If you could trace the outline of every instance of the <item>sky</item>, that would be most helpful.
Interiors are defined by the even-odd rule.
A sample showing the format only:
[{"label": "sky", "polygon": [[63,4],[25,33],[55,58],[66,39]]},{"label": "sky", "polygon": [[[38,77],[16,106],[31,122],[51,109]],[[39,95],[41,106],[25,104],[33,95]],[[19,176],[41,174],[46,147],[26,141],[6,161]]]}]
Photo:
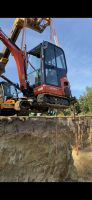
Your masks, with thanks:
[{"label": "sky", "polygon": [[[67,76],[70,83],[72,94],[72,96],[76,96],[78,99],[82,94],[83,96],[86,87],[92,87],[92,18],[54,18],[54,23],[58,38],[59,44],[59,46],[63,49],[65,53],[68,71]],[[29,50],[36,46],[41,42],[44,40],[49,41],[50,41],[50,29],[48,26],[43,33],[38,33],[32,30],[27,28],[26,31],[26,36],[27,50]],[[5,75],[14,82],[17,83],[19,82],[18,77],[16,64],[14,59],[12,55],[10,55],[8,65],[7,63],[6,68]],[[8,36],[12,28],[15,18],[0,18],[0,27],[4,32],[7,36]],[[22,34],[22,32],[21,32],[16,43],[19,47],[21,46]],[[1,53],[4,46],[2,42],[0,40],[0,51]]]}]

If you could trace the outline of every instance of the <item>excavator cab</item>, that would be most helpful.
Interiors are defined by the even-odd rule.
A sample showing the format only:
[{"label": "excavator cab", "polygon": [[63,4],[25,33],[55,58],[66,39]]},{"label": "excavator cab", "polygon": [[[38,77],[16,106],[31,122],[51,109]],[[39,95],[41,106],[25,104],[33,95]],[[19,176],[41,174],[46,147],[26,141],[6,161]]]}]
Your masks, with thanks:
[{"label": "excavator cab", "polygon": [[3,80],[0,84],[0,97],[1,95],[4,99],[8,100],[7,99],[13,98],[17,98],[17,92],[16,88],[12,85],[6,82],[3,82]]},{"label": "excavator cab", "polygon": [[35,96],[39,96],[39,94],[44,94],[47,99],[45,100],[49,99],[49,103],[51,102],[52,104],[52,101],[55,106],[55,102],[58,102],[58,106],[60,104],[62,105],[69,106],[70,102],[71,94],[70,85],[67,78],[67,68],[65,56],[63,49],[49,42],[45,41],[33,49],[28,52],[29,57],[30,55],[30,59],[32,66],[36,69],[32,69],[31,67],[32,72],[26,74],[28,74],[28,79],[30,86],[33,86],[33,88]]},{"label": "excavator cab", "polygon": [[17,92],[16,88],[12,85],[6,82],[2,81],[1,83],[0,81],[0,114],[4,115],[8,115],[15,114],[15,107],[14,109],[15,105],[15,102],[18,96],[17,97]]},{"label": "excavator cab", "polygon": [[[61,87],[61,83],[60,79],[64,77],[66,77],[67,71],[67,67],[64,52],[61,48],[51,43],[47,42],[44,42],[38,46],[27,53],[30,54],[31,60],[31,64],[34,66],[35,70],[30,69],[32,70],[32,72],[28,74],[30,75],[32,74],[34,78],[33,84],[35,84],[36,83],[36,86],[40,84],[44,84],[51,85],[58,87]],[[30,79],[32,83],[33,77],[32,80]],[[37,83],[37,78],[38,78],[38,82]],[[35,81],[36,79],[36,82]],[[68,82],[67,83],[68,85]]]}]

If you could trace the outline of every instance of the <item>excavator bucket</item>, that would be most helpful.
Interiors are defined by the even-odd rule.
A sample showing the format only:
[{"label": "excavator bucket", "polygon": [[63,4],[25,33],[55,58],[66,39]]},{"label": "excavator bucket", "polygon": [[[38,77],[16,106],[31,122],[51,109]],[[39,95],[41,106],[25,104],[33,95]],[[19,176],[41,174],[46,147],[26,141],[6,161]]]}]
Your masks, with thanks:
[{"label": "excavator bucket", "polygon": [[13,24],[17,25],[16,24],[21,27],[23,27],[23,26],[25,22],[25,26],[39,32],[43,32],[45,28],[49,25],[50,25],[50,18],[16,18],[15,23]]},{"label": "excavator bucket", "polygon": [[25,23],[25,26],[34,30],[40,33],[43,32],[46,27],[50,25],[50,18],[16,18],[15,23],[14,21],[14,26],[18,26],[19,27],[20,25],[21,29],[24,25]]}]

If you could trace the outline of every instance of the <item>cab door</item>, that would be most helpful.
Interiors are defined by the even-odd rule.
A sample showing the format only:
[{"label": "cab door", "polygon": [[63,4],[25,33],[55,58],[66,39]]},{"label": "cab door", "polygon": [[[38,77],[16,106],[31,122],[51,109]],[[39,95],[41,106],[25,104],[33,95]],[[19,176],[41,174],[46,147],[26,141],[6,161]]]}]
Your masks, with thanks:
[{"label": "cab door", "polygon": [[49,85],[58,86],[58,80],[57,67],[56,62],[55,49],[54,45],[50,43],[46,42],[44,42],[44,47],[45,45],[44,52],[44,63],[45,79],[45,84]]}]

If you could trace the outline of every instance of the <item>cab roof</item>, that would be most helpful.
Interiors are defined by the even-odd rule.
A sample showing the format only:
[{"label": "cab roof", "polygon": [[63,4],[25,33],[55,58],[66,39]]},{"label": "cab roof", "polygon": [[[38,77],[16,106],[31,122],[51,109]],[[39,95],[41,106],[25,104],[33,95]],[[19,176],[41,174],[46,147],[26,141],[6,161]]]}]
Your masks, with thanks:
[{"label": "cab roof", "polygon": [[27,54],[37,56],[39,58],[40,58],[41,46],[43,45],[47,45],[45,44],[49,45],[48,44],[58,47],[56,48],[59,48],[64,52],[62,48],[59,47],[54,44],[47,41],[44,41],[32,49],[27,52]]}]

